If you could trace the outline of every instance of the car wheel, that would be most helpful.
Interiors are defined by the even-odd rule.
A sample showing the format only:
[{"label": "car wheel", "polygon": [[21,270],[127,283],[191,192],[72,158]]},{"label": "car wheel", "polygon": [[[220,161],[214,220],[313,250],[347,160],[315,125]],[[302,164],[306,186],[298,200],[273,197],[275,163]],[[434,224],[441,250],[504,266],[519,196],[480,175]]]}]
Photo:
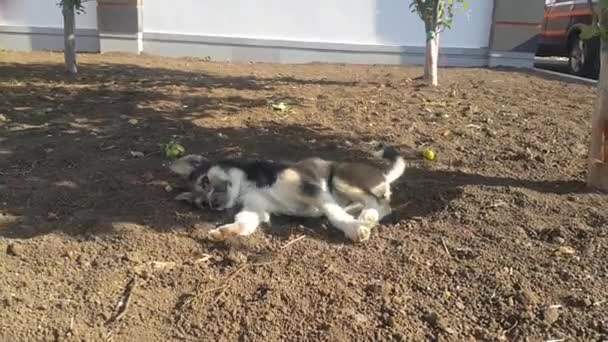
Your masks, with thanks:
[{"label": "car wheel", "polygon": [[577,35],[571,38],[569,57],[569,73],[579,76],[596,78],[599,74],[599,48],[595,49],[596,43],[595,41],[586,41],[582,39]]},{"label": "car wheel", "polygon": [[579,76],[585,76],[586,52],[585,42],[576,34],[572,39],[570,44],[569,57],[569,62],[568,64],[570,73]]},{"label": "car wheel", "polygon": [[590,77],[595,78],[593,79],[598,79],[601,69],[601,43],[596,41],[589,47],[592,60],[590,70]]},{"label": "car wheel", "polygon": [[598,80],[601,69],[601,53],[597,52],[599,53],[594,54],[596,55],[593,61],[593,66],[591,72],[591,77]]}]

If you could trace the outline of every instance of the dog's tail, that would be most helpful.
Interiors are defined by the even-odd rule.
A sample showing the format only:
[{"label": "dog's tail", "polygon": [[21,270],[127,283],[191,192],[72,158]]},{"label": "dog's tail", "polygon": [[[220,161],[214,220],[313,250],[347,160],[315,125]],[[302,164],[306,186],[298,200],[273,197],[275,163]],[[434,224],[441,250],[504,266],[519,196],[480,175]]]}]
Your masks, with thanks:
[{"label": "dog's tail", "polygon": [[405,170],[406,166],[405,160],[400,154],[396,148],[383,144],[379,144],[376,148],[374,152],[375,156],[389,161],[391,163],[384,175],[385,175],[386,182],[390,184],[402,176]]}]

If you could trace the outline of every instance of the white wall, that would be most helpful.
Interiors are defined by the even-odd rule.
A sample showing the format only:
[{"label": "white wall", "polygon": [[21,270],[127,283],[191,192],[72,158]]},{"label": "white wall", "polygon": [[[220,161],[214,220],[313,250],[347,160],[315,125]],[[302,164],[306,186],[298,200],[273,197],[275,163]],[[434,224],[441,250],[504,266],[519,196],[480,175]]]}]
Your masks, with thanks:
[{"label": "white wall", "polygon": [[[63,20],[61,10],[57,5],[58,0],[0,0],[0,25],[34,27],[48,27],[63,28]],[[86,13],[77,16],[76,23],[76,28],[87,29],[97,29],[97,6],[96,1],[90,1],[85,3]]]},{"label": "white wall", "polygon": [[[319,42],[413,46],[424,46],[425,41],[424,27],[417,15],[410,12],[409,7],[410,0],[173,0],[169,7],[166,0],[145,0],[143,13],[145,32],[185,34]],[[445,32],[441,39],[441,46],[446,47],[476,48],[488,46],[492,15],[493,2],[488,0],[469,0],[470,6],[469,14],[458,10],[453,30]]]}]

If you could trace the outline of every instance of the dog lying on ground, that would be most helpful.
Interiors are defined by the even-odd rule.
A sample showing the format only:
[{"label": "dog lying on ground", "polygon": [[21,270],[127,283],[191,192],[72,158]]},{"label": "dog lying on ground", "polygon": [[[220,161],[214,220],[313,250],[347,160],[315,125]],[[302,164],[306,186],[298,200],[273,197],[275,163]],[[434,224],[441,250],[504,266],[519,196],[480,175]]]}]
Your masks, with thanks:
[{"label": "dog lying on ground", "polygon": [[[379,145],[374,152],[375,155],[389,161],[390,165],[384,168],[361,163],[337,162],[314,158],[302,160],[296,163],[283,163],[268,161],[225,160],[214,162],[206,160],[201,155],[187,155],[174,162],[170,167],[173,172],[187,179],[190,183],[191,191],[182,193],[175,198],[179,200],[184,200],[200,207],[207,206],[215,210],[223,210],[242,206],[233,223],[221,226],[209,232],[209,239],[219,241],[235,236],[246,236],[252,234],[261,223],[268,223],[272,214],[305,217],[326,217],[333,226],[340,230],[352,241],[359,242],[366,240],[370,237],[371,229],[390,213],[391,184],[405,172],[405,160],[394,147]],[[358,217],[352,215],[358,212]]]}]

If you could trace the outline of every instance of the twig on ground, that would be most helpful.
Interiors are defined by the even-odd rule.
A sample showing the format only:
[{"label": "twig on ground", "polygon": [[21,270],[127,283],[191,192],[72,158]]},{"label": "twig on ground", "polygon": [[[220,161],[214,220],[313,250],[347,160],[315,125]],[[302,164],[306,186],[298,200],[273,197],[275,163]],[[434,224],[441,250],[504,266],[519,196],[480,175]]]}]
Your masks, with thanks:
[{"label": "twig on ground", "polygon": [[415,251],[411,251],[413,252],[409,255],[408,260],[421,267],[427,269],[425,270],[429,270],[429,264],[428,262],[424,262],[417,260],[417,258],[415,256]]},{"label": "twig on ground", "polygon": [[148,153],[144,155],[146,157],[152,155],[160,154],[162,152],[160,151],[155,151]]},{"label": "twig on ground", "polygon": [[519,321],[515,321],[515,322],[512,326],[507,329],[506,328],[506,332],[510,332],[511,331],[517,327],[519,323]]},{"label": "twig on ground", "polygon": [[140,279],[136,276],[131,279],[131,281],[127,285],[123,297],[119,302],[117,306],[118,311],[115,317],[108,322],[110,323],[113,321],[118,321],[122,319],[126,314],[129,308],[131,302],[132,296],[134,290],[138,285],[138,279]]},{"label": "twig on ground", "polygon": [[408,260],[412,261],[413,262],[418,265],[422,266],[426,266],[425,265],[414,258],[415,251],[411,251],[413,252],[409,255]]},{"label": "twig on ground", "polygon": [[452,258],[452,256],[447,246],[445,239],[442,237],[441,239],[443,247],[446,253],[449,258]]},{"label": "twig on ground", "polygon": [[284,249],[297,242],[305,238],[307,236],[305,235],[301,235],[298,237],[293,239],[282,246],[281,249]]},{"label": "twig on ground", "polygon": [[229,288],[231,284],[230,283],[231,280],[235,278],[238,274],[249,266],[248,264],[245,264],[228,276],[224,282],[224,285],[219,287],[220,291],[217,296],[215,300],[215,302],[217,302],[225,292],[227,288]]},{"label": "twig on ground", "polygon": [[194,259],[194,264],[196,264],[208,261],[212,259],[213,257],[213,256],[208,254],[204,254],[203,256],[195,260]]},{"label": "twig on ground", "polygon": [[109,151],[114,149],[118,146],[114,145],[106,146],[101,145],[99,148],[102,152]]},{"label": "twig on ground", "polygon": [[314,234],[317,233],[315,230],[305,227],[301,225],[300,225],[296,228],[298,229],[306,231],[310,233],[310,234]]},{"label": "twig on ground", "polygon": [[210,293],[214,292],[219,291],[215,301],[217,302],[229,287],[232,285],[231,282],[238,274],[244,270],[249,267],[253,267],[264,266],[274,264],[278,262],[264,262],[260,263],[245,264],[233,272],[224,280],[222,285],[206,290],[202,292],[193,294],[191,298],[184,302],[181,306],[182,307],[189,305],[198,299]]},{"label": "twig on ground", "polygon": [[241,109],[239,106],[226,104],[222,104],[220,105],[226,108],[231,109],[238,111],[242,110]]},{"label": "twig on ground", "polygon": [[[115,315],[110,318],[106,323],[106,326],[109,327],[115,323],[120,322],[127,312],[129,308],[134,290],[139,284],[139,280],[138,276],[133,276],[127,285],[120,300],[118,302],[115,309],[116,311]],[[113,326],[106,335],[106,339],[107,341],[111,340],[115,329]]]},{"label": "twig on ground", "polygon": [[508,204],[508,203],[502,200],[497,200],[497,201],[491,204],[486,207],[488,209],[499,208],[497,207],[507,206]]}]

